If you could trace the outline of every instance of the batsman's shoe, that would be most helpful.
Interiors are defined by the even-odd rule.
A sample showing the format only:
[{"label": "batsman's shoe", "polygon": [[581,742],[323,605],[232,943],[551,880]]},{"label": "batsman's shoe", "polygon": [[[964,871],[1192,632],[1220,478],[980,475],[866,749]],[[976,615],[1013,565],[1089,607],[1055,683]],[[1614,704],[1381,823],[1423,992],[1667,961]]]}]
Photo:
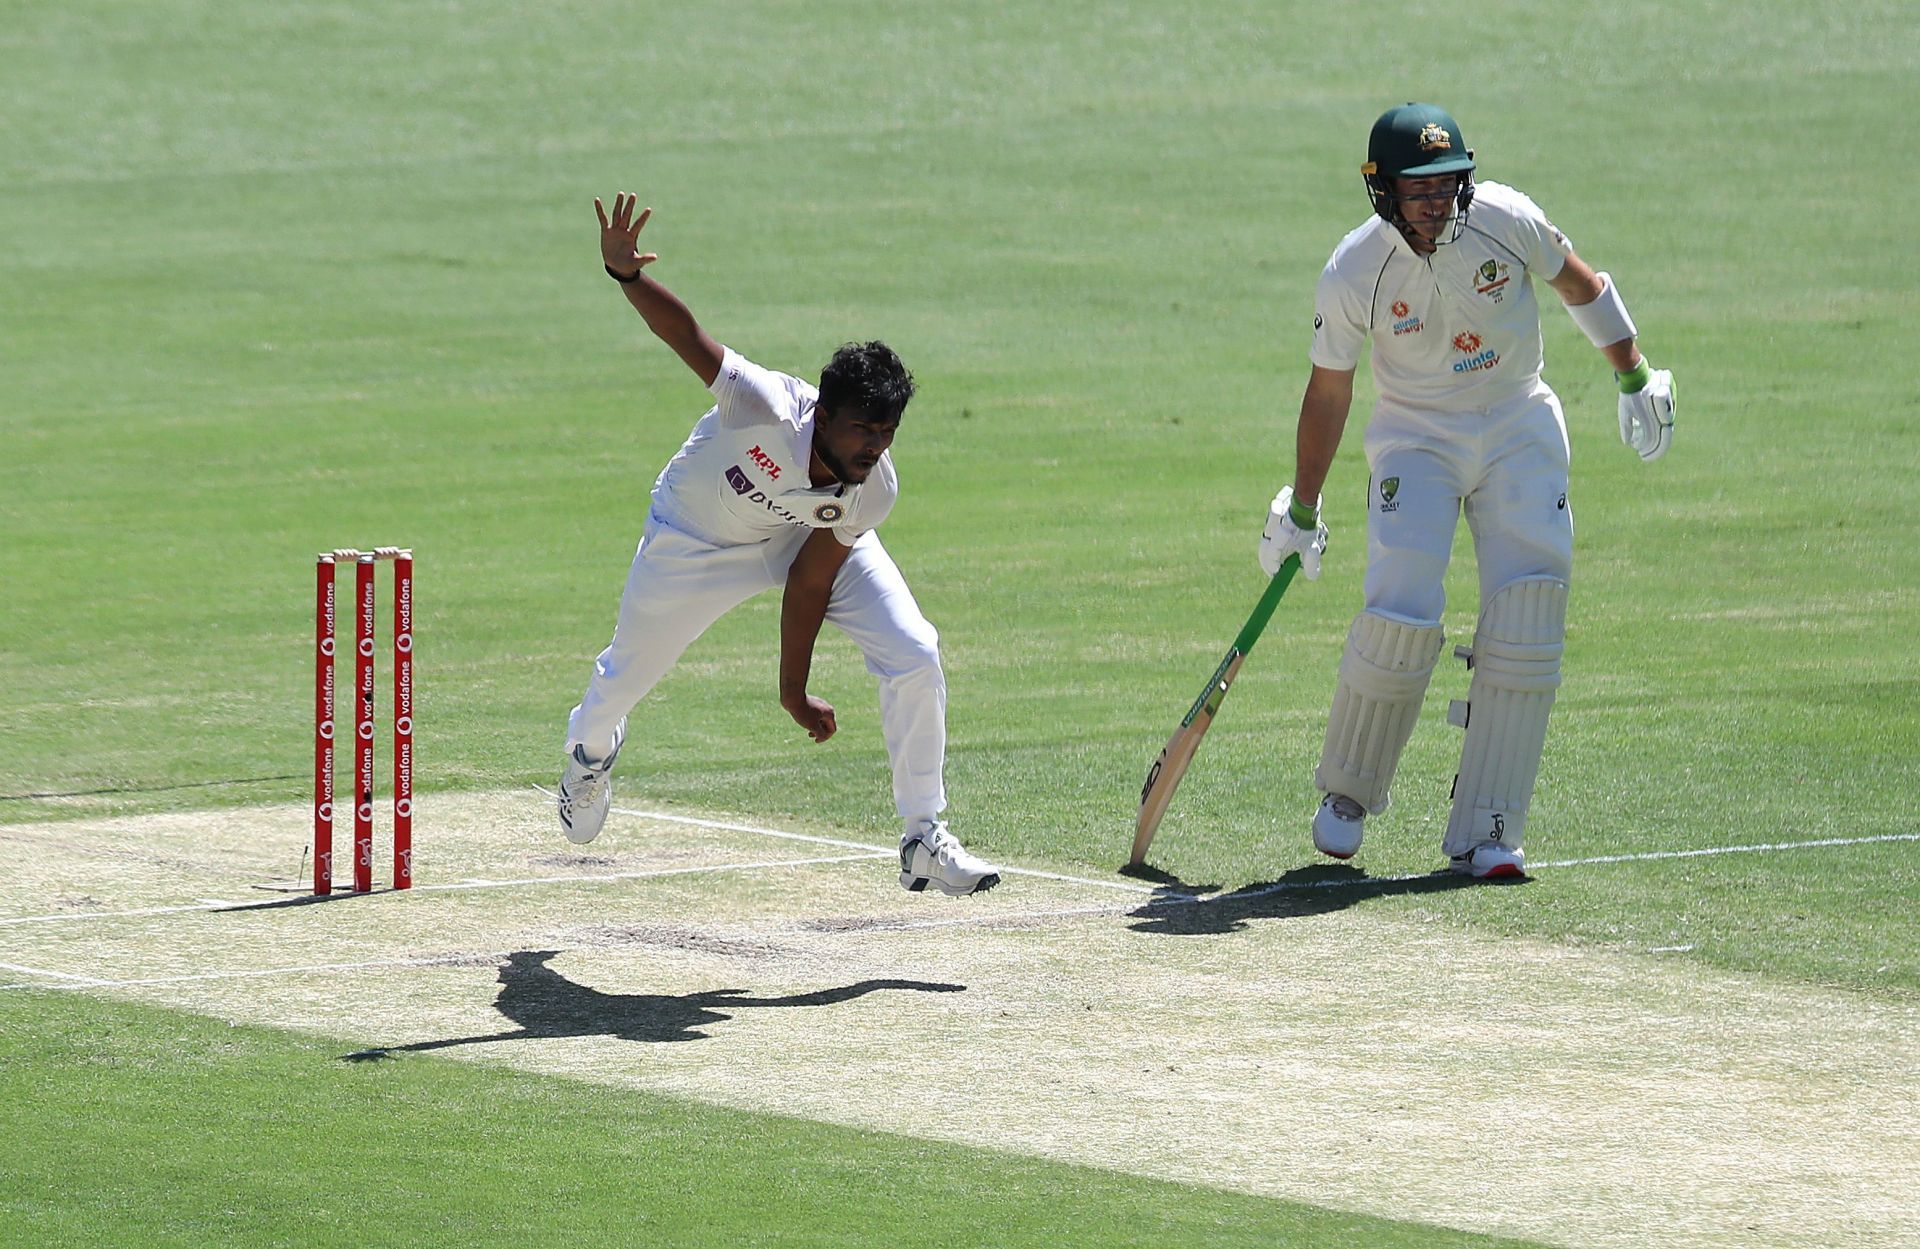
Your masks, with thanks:
[{"label": "batsman's shoe", "polygon": [[560,822],[567,837],[576,844],[590,843],[600,832],[610,808],[612,793],[610,771],[624,741],[625,719],[616,728],[613,747],[605,759],[589,763],[584,752],[584,745],[577,744],[567,758],[567,763],[557,787],[557,808]]},{"label": "batsman's shoe", "polygon": [[900,849],[900,885],[911,892],[922,892],[931,884],[948,897],[959,897],[989,890],[1001,882],[997,868],[967,851],[943,821],[923,820],[902,838]]},{"label": "batsman's shoe", "polygon": [[1524,853],[1517,847],[1510,847],[1496,843],[1482,843],[1471,848],[1466,854],[1453,856],[1450,867],[1456,873],[1484,879],[1517,878],[1525,876]]},{"label": "batsman's shoe", "polygon": [[1312,839],[1317,850],[1331,857],[1344,860],[1352,857],[1361,846],[1364,830],[1365,812],[1357,801],[1342,794],[1328,793],[1324,798],[1312,821]]}]

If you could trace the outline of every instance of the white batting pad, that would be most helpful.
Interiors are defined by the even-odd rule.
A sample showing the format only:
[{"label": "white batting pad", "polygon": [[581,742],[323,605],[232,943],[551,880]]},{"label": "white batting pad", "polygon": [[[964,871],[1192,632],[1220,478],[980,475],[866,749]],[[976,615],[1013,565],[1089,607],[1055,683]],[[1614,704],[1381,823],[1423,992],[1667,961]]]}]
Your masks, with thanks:
[{"label": "white batting pad", "polygon": [[1526,577],[1499,588],[1484,607],[1468,663],[1473,671],[1464,725],[1466,733],[1444,848],[1449,856],[1462,855],[1475,845],[1491,842],[1519,848],[1542,753],[1549,715],[1560,681],[1568,584],[1554,577]]},{"label": "white batting pad", "polygon": [[1314,777],[1319,790],[1347,795],[1372,814],[1388,807],[1392,777],[1414,725],[1444,637],[1439,623],[1416,621],[1369,609],[1357,615],[1350,629],[1331,711],[1322,759]]}]

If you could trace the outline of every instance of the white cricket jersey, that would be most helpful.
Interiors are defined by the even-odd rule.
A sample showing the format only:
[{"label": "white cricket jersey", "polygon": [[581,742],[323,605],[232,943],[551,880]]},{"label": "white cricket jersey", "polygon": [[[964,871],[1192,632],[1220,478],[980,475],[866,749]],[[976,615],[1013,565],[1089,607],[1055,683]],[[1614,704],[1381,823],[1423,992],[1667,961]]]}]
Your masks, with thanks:
[{"label": "white cricket jersey", "polygon": [[1310,361],[1324,369],[1349,370],[1356,367],[1364,343],[1370,336],[1372,372],[1381,399],[1414,408],[1448,411],[1484,410],[1537,388],[1543,363],[1539,312],[1530,276],[1555,277],[1574,248],[1529,197],[1506,185],[1480,182],[1459,238],[1424,257],[1413,250],[1399,230],[1377,216],[1345,236],[1319,278]]},{"label": "white cricket jersey", "polygon": [[818,390],[803,380],[755,365],[728,347],[712,387],[717,403],[696,424],[686,442],[661,472],[652,491],[653,507],[674,527],[719,547],[760,543],[796,528],[831,529],[847,547],[881,523],[897,498],[897,478],[889,453],[883,453],[864,483],[811,487],[808,474]]}]

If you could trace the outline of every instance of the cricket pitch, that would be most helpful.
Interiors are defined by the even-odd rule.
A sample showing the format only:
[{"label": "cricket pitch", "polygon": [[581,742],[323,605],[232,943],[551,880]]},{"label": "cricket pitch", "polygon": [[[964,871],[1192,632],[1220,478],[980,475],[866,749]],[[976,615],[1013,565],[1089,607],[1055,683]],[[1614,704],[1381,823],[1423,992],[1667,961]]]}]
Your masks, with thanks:
[{"label": "cricket pitch", "polygon": [[[823,829],[770,830],[615,813],[596,843],[569,846],[536,792],[421,797],[415,890],[312,902],[253,887],[294,877],[309,818],[304,807],[0,826],[0,984],[103,993],[339,1039],[342,1057],[400,1060],[424,1052],[860,1127],[985,1146],[1400,1218],[1581,1246],[1910,1245],[1920,1184],[1919,1006],[1715,971],[1647,955],[1502,939],[1495,964],[1472,935],[1316,889],[1282,905],[1185,900],[1131,881],[1011,873],[995,892],[959,901],[901,891],[892,846]],[[903,1064],[922,1091],[901,1096]]]}]

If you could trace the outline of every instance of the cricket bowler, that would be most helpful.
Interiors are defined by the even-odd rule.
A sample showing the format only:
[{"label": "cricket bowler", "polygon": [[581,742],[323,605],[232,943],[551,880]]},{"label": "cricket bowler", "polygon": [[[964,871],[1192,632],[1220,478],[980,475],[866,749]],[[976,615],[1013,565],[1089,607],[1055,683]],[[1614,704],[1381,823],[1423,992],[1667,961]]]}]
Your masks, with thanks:
[{"label": "cricket bowler", "polygon": [[637,239],[652,210],[635,211],[637,197],[621,193],[610,216],[597,198],[603,266],[650,329],[692,369],[716,400],[654,483],[648,517],[625,584],[613,639],[598,657],[585,693],[570,715],[557,802],[560,823],[571,841],[585,844],[599,834],[611,805],[611,769],[623,745],[627,715],[704,631],[730,609],[763,590],[781,585],[779,703],[816,743],[836,732],[834,707],[808,691],[812,654],[823,622],[831,622],[854,640],[878,682],[881,719],[901,821],[899,883],[915,893],[932,885],[947,896],[966,896],[998,885],[998,869],[968,852],[944,822],[945,683],[937,637],[876,532],[896,501],[899,485],[889,451],[915,382],[894,351],[878,341],[843,346],[825,367],[818,387],[753,363],[709,336],[682,302],[642,269],[658,257],[637,252]]},{"label": "cricket bowler", "polygon": [[1455,119],[1438,106],[1409,103],[1383,113],[1371,129],[1363,178],[1375,215],[1341,241],[1318,279],[1309,378],[1298,419],[1295,474],[1271,503],[1258,554],[1267,574],[1296,552],[1307,577],[1317,579],[1328,533],[1320,518],[1320,497],[1348,417],[1359,354],[1369,340],[1377,399],[1363,439],[1370,473],[1364,607],[1350,627],[1315,783],[1324,796],[1312,822],[1312,841],[1320,852],[1344,860],[1360,850],[1366,816],[1387,809],[1392,782],[1443,643],[1443,578],[1462,511],[1473,537],[1480,591],[1468,700],[1449,715],[1466,733],[1442,849],[1454,871],[1479,878],[1524,876],[1526,819],[1561,670],[1573,540],[1568,441],[1560,402],[1542,378],[1542,335],[1533,279],[1544,281],[1615,372],[1620,436],[1646,462],[1665,455],[1673,436],[1674,386],[1670,372],[1653,369],[1637,348],[1637,330],[1615,283],[1576,256],[1572,243],[1526,195],[1497,182],[1475,182],[1475,157]]}]

